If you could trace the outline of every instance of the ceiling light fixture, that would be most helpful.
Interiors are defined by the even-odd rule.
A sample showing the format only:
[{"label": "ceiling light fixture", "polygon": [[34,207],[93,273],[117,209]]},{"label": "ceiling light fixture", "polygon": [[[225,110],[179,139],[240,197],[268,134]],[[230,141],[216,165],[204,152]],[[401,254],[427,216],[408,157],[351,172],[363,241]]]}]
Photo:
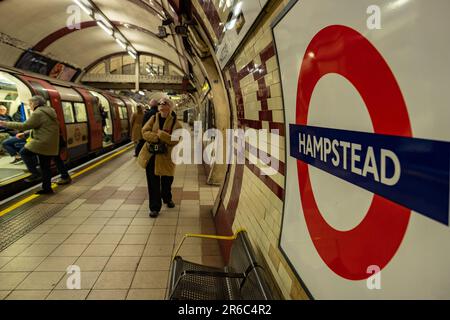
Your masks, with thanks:
[{"label": "ceiling light fixture", "polygon": [[137,59],[137,55],[135,54],[131,51],[129,50],[131,49],[128,49],[128,53],[135,61]]},{"label": "ceiling light fixture", "polygon": [[114,33],[114,31],[106,26],[106,24],[102,21],[97,20],[96,22],[108,35],[112,36]]},{"label": "ceiling light fixture", "polygon": [[81,0],[73,0],[84,12],[90,16],[94,15],[93,14],[92,9],[89,8],[85,3],[80,1]]},{"label": "ceiling light fixture", "polygon": [[125,50],[127,50],[127,46],[126,43],[125,43],[121,40],[116,38],[115,41],[116,39],[116,41],[120,46],[121,47]]}]

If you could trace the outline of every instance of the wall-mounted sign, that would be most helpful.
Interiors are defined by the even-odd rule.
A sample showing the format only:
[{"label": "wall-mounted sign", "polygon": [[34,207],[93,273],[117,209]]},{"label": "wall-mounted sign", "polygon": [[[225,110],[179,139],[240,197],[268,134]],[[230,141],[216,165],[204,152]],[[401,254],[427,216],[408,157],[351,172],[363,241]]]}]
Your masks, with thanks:
[{"label": "wall-mounted sign", "polygon": [[[450,9],[448,0],[435,0],[432,6],[423,6],[422,1],[340,0],[303,0],[292,2],[289,10],[273,26],[281,74],[286,121],[286,180],[286,195],[280,247],[313,297],[320,299],[446,299],[450,298],[450,238],[449,215],[450,129],[448,125],[450,96],[446,87],[450,81],[448,54],[450,45],[442,42],[450,25],[444,14]],[[367,21],[374,18],[366,13],[375,6],[382,13],[382,29],[375,28]]]},{"label": "wall-mounted sign", "polygon": [[15,66],[16,68],[36,73],[65,81],[72,81],[76,75],[80,73],[80,70],[62,63],[58,63],[58,62],[51,59],[30,51],[26,51],[21,57]]},{"label": "wall-mounted sign", "polygon": [[[229,61],[244,38],[262,11],[264,7],[268,2],[268,0],[251,0],[229,1],[220,1],[218,10],[228,12],[228,19],[222,23],[224,30],[222,38],[216,48],[216,54],[221,68],[224,68]],[[232,6],[228,5],[233,2]]]}]

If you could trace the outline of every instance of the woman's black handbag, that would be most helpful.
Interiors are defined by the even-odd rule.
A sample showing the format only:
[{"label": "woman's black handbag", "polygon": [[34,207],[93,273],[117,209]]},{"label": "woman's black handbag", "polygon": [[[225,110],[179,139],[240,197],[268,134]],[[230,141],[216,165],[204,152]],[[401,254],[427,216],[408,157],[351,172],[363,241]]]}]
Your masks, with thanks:
[{"label": "woman's black handbag", "polygon": [[[150,153],[151,154],[164,154],[168,152],[168,148],[167,144],[163,143],[159,142],[161,143],[147,143],[148,150]],[[176,114],[173,114],[173,120],[172,127],[170,132],[172,133],[174,128],[177,121],[177,119]]]}]

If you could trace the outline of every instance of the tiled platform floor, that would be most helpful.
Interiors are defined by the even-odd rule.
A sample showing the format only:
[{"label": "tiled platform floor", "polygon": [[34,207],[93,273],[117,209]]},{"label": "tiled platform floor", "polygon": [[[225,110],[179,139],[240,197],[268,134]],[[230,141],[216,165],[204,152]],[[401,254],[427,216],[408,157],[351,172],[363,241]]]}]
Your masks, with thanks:
[{"label": "tiled platform floor", "polygon": [[[40,199],[40,206],[61,207],[58,213],[0,253],[0,299],[58,299],[164,299],[167,285],[170,260],[174,249],[186,232],[215,234],[211,210],[219,189],[207,185],[202,166],[178,166],[174,184],[174,200],[178,206],[174,209],[163,209],[159,218],[155,220],[148,217],[148,205],[145,173],[136,163],[130,151],[87,175],[74,181],[74,185],[59,190],[55,196]],[[187,241],[180,254],[192,261],[215,266],[223,264],[217,241],[191,239]],[[68,290],[66,284],[68,276],[66,270],[69,265],[78,265],[81,269],[81,290]]]}]

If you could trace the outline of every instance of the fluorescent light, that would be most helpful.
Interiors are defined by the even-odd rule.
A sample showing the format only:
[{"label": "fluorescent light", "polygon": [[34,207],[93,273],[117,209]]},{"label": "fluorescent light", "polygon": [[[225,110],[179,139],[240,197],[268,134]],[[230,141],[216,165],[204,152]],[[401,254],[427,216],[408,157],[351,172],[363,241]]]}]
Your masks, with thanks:
[{"label": "fluorescent light", "polygon": [[87,7],[84,3],[79,0],[73,0],[84,12],[90,16],[92,16],[93,13],[91,9]]},{"label": "fluorescent light", "polygon": [[97,19],[96,23],[109,35],[112,36],[114,32],[113,31],[113,30],[109,28],[101,21],[98,21]]},{"label": "fluorescent light", "polygon": [[233,19],[227,24],[226,29],[231,30],[235,28],[237,21],[237,19],[235,18]]},{"label": "fluorescent light", "polygon": [[236,17],[241,13],[242,9],[242,6],[243,4],[241,0],[234,8],[233,11],[234,16]]},{"label": "fluorescent light", "polygon": [[95,14],[95,20],[99,20],[103,22],[106,26],[111,27],[109,20],[106,16],[101,13],[97,12]]},{"label": "fluorescent light", "polygon": [[132,52],[129,50],[128,49],[128,54],[134,59],[136,60],[137,59],[137,55]]},{"label": "fluorescent light", "polygon": [[130,46],[128,49],[128,51],[130,51],[136,55],[137,54],[136,50],[132,47]]},{"label": "fluorescent light", "polygon": [[118,44],[125,50],[127,49],[127,45],[122,41],[119,39],[115,39]]}]

